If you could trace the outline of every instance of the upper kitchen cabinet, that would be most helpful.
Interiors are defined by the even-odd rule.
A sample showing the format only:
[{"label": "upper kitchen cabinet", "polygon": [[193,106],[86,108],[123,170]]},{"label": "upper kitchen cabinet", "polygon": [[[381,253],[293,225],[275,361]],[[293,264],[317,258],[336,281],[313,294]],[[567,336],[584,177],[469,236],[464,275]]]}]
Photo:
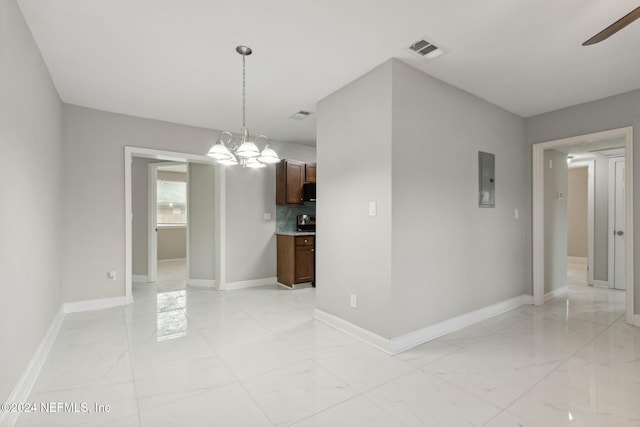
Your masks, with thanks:
[{"label": "upper kitchen cabinet", "polygon": [[305,182],[317,183],[316,182],[316,164],[315,162],[313,163],[307,163],[305,166]]},{"label": "upper kitchen cabinet", "polygon": [[[299,161],[286,159],[281,161],[276,166],[276,205],[303,205],[303,195],[302,190],[306,175],[305,163]],[[314,172],[314,180],[315,178],[315,170]]]}]

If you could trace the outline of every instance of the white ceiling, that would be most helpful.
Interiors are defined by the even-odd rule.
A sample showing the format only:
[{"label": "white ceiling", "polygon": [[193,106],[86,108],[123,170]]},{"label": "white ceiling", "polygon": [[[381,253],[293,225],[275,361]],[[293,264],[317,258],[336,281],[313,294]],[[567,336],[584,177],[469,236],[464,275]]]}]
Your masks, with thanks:
[{"label": "white ceiling", "polygon": [[[315,112],[316,102],[394,56],[425,72],[524,117],[640,88],[640,20],[601,44],[582,48],[581,43],[637,6],[639,1],[567,0],[392,0],[181,0],[18,0],[63,101],[98,109],[204,127],[239,132],[241,125],[241,58],[234,50],[239,43],[252,47],[255,53],[247,58],[247,125],[252,134],[263,133],[274,139],[315,145],[315,116],[300,122],[287,117],[301,109]],[[407,50],[413,42],[425,36],[448,53],[431,61]]]}]

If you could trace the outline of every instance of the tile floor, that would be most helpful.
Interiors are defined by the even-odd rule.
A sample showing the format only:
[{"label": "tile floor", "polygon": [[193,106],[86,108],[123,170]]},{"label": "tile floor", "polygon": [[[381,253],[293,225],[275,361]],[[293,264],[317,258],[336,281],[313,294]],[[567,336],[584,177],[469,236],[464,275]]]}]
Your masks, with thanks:
[{"label": "tile floor", "polygon": [[[623,322],[624,292],[586,287],[584,266],[570,268],[568,295],[551,300],[543,307],[525,306],[391,357],[313,319],[315,289],[287,290],[272,286],[223,293],[204,289],[182,289],[178,282],[134,285],[135,305],[95,312],[68,315],[29,400],[33,402],[86,402],[91,412],[25,414],[18,420],[18,426],[260,426],[283,425],[308,426],[544,426],[640,426],[640,330]],[[95,405],[110,405],[110,411],[95,411]]]}]

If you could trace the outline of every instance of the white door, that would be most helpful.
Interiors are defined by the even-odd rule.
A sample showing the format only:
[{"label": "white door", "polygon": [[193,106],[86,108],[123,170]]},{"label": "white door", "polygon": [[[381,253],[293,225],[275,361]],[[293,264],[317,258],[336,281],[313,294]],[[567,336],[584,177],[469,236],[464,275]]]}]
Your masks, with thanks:
[{"label": "white door", "polygon": [[626,289],[625,276],[625,242],[626,238],[625,221],[625,158],[618,158],[611,161],[609,166],[613,168],[614,183],[613,206],[613,232],[612,236],[614,240],[614,249],[613,260],[614,267],[613,288],[622,290]]}]

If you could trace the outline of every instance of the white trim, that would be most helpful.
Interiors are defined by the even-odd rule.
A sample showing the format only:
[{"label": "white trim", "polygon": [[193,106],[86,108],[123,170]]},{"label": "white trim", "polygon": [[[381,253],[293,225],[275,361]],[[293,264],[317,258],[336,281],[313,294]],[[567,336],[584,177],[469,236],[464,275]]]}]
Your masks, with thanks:
[{"label": "white trim", "polygon": [[[615,261],[616,257],[615,242],[615,217],[616,211],[615,207],[616,181],[616,163],[622,162],[626,169],[626,158],[624,157],[610,158],[608,164],[609,169],[608,196],[608,287],[612,289],[615,288]],[[628,235],[625,236],[625,241],[628,240]],[[626,187],[626,182],[624,184]]]},{"label": "white trim", "polygon": [[[62,326],[65,315],[62,305],[52,320],[52,321],[45,335],[29,361],[21,376],[5,403],[21,403],[28,402],[28,398],[37,379],[46,361],[51,349]],[[0,411],[0,425],[10,427],[15,424],[20,414],[19,412],[6,412]]]},{"label": "white trim", "polygon": [[629,323],[635,326],[640,326],[640,315],[634,315],[631,317],[632,318],[627,320],[628,322]]},{"label": "white trim", "polygon": [[313,287],[313,282],[305,282],[289,285],[284,284],[280,282],[276,281],[276,284],[281,287],[286,289],[293,290],[308,288]]},{"label": "white trim", "polygon": [[148,165],[147,178],[147,198],[148,202],[147,209],[147,256],[148,274],[149,282],[153,282],[157,281],[157,196],[157,167],[153,163]]},{"label": "white trim", "polygon": [[149,283],[150,281],[147,275],[139,275],[133,274],[132,277],[132,281],[138,283]]},{"label": "white trim", "polygon": [[127,305],[133,303],[133,298],[124,297],[120,296],[121,297],[116,297],[100,299],[88,300],[63,303],[63,309],[66,314],[83,312],[106,309],[116,307]]},{"label": "white trim", "polygon": [[533,297],[535,306],[544,304],[544,273],[545,269],[544,260],[544,151],[536,145],[533,145],[532,159],[533,163],[532,174],[533,184],[532,225],[533,232],[532,241],[532,255]]},{"label": "white trim", "polygon": [[314,309],[314,318],[330,326],[383,351],[389,354],[393,354],[391,340],[378,335],[343,319],[318,309]]},{"label": "white trim", "polygon": [[[215,188],[216,194],[224,195],[224,168],[217,165],[213,159],[207,156],[135,147],[125,145],[124,150],[125,174],[125,297],[133,302],[132,291],[132,197],[131,193],[132,177],[131,179],[133,157],[139,157],[178,162],[190,162],[215,165],[217,176],[221,175],[223,179],[218,179]],[[224,278],[225,263],[220,261],[224,256],[224,250],[219,250],[216,265],[219,266],[219,274]],[[221,197],[217,200],[216,209],[220,212],[224,212],[225,208],[225,198]],[[217,235],[223,238],[223,229],[216,229]]]},{"label": "white trim", "polygon": [[594,279],[589,284],[592,286],[602,288],[610,288],[610,286],[609,281],[598,280]]},{"label": "white trim", "polygon": [[188,286],[197,287],[201,287],[216,288],[216,281],[211,279],[196,279],[190,278],[186,281]]},{"label": "white trim", "polygon": [[160,230],[175,229],[186,229],[188,228],[187,224],[157,224],[157,228]]},{"label": "white trim", "polygon": [[[544,300],[544,207],[543,200],[544,178],[544,167],[543,154],[545,149],[563,146],[575,145],[592,141],[624,137],[626,158],[625,179],[626,231],[629,236],[633,236],[633,127],[624,127],[590,134],[532,144],[532,165],[533,185],[532,204],[533,224],[532,252],[533,278],[533,292],[536,305],[542,304]],[[633,323],[634,319],[633,244],[633,239],[626,239],[626,269],[627,273],[626,282],[627,286],[626,295],[626,318],[628,323]]]},{"label": "white trim", "polygon": [[185,258],[175,258],[173,259],[158,259],[158,263],[176,262],[177,261],[185,261],[185,263],[187,259]]},{"label": "white trim", "polygon": [[[627,320],[631,323],[639,318],[634,312],[635,289],[634,274],[634,266],[635,262],[634,255],[634,225],[633,206],[634,202],[633,195],[633,171],[634,167],[633,154],[633,128],[628,126],[626,134],[625,155],[625,219],[626,234],[630,237],[625,239],[626,249],[625,264],[626,270],[626,314]],[[640,326],[640,323],[636,325]]]},{"label": "white trim", "polygon": [[568,292],[568,286],[564,286],[546,293],[544,296],[544,301],[546,302],[551,299],[558,296],[565,294]]},{"label": "white trim", "polygon": [[342,319],[318,309],[314,310],[314,318],[390,354],[396,354],[437,338],[485,320],[523,305],[533,304],[533,298],[529,295],[522,295],[461,315],[391,339],[385,338]]},{"label": "white trim", "polygon": [[230,282],[226,283],[219,288],[221,290],[234,290],[261,286],[277,284],[277,277],[268,277],[266,278],[256,279],[241,281]]},{"label": "white trim", "polygon": [[614,200],[615,184],[615,164],[612,162],[616,159],[609,159],[608,164],[609,171],[608,176],[608,189],[607,212],[608,216],[607,221],[607,281],[609,289],[614,287],[614,263],[615,243],[613,233],[615,220],[614,216],[615,212]]},{"label": "white trim", "polygon": [[488,319],[521,306],[533,304],[533,298],[529,295],[521,295],[450,319],[449,319],[407,334],[403,335],[392,340],[392,352],[398,353],[439,337],[456,331]]}]

